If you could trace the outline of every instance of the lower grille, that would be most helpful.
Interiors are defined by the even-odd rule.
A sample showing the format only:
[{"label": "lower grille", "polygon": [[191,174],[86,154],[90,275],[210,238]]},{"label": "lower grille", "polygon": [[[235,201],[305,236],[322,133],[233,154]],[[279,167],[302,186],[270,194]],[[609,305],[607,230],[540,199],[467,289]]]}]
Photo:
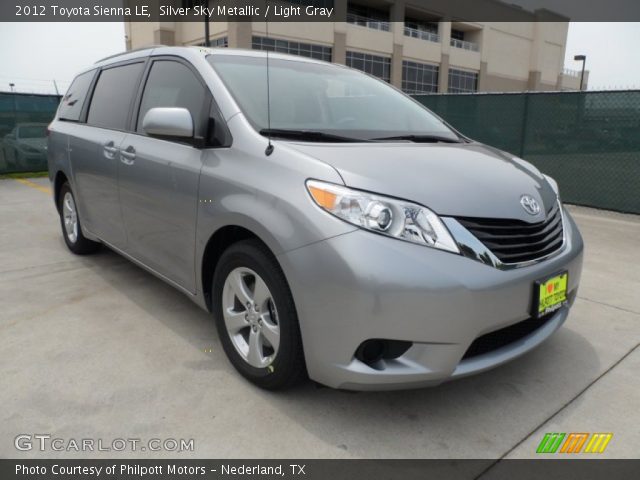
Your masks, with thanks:
[{"label": "lower grille", "polygon": [[544,221],[535,223],[528,223],[520,220],[504,219],[495,219],[468,217],[458,217],[457,221],[473,234],[479,240],[503,263],[520,263],[539,259],[552,253],[562,246],[564,237],[561,211],[558,202],[549,210]]},{"label": "lower grille", "polygon": [[554,312],[547,315],[537,318],[532,317],[528,319],[501,329],[488,333],[477,338],[470,346],[465,353],[462,359],[464,360],[485,354],[506,346],[523,338],[534,332],[546,324],[553,316],[557,312]]}]

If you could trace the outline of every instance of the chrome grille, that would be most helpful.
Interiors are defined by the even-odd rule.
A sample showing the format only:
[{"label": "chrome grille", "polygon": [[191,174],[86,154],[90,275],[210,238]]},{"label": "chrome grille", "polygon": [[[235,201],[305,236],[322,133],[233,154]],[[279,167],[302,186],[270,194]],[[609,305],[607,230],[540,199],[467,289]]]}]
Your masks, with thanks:
[{"label": "chrome grille", "polygon": [[493,219],[469,217],[457,217],[457,221],[473,234],[479,240],[503,263],[522,263],[542,258],[554,252],[562,246],[564,237],[562,216],[559,205],[555,203],[553,207],[549,210],[544,221],[535,223],[528,223],[520,220],[504,219]]}]

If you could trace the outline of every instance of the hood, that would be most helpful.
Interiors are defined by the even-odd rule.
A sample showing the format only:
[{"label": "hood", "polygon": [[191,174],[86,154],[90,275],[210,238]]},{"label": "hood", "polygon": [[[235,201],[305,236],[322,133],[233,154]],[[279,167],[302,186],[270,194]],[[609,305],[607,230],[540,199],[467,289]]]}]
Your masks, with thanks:
[{"label": "hood", "polygon": [[[471,144],[380,143],[370,144],[320,144],[287,142],[290,147],[332,165],[340,174],[348,187],[400,198],[424,205],[440,215],[474,217],[519,219],[530,223],[542,221],[556,200],[556,194],[539,171],[529,163],[496,149],[475,143]],[[520,203],[520,198],[526,194],[534,197],[543,207],[538,215],[533,216],[526,212]]]}]

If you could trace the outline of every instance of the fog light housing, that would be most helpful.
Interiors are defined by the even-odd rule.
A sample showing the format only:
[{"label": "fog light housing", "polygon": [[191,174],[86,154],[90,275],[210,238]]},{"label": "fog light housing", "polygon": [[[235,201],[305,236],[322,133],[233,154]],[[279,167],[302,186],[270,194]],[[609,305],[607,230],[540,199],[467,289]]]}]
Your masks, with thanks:
[{"label": "fog light housing", "polygon": [[384,360],[390,360],[395,359],[401,356],[412,346],[412,342],[405,341],[378,339],[370,339],[361,343],[355,353],[355,358],[374,369],[381,370],[385,368]]}]

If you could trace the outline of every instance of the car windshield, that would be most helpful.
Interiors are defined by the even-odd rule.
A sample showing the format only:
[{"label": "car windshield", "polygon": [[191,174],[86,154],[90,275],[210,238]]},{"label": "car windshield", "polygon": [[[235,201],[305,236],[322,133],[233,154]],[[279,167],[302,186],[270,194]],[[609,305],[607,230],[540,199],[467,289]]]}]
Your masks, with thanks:
[{"label": "car windshield", "polygon": [[403,136],[426,137],[432,136],[438,139],[456,141],[460,138],[439,119],[418,103],[385,83],[355,70],[329,64],[273,58],[269,59],[270,108],[270,127],[268,123],[267,102],[267,68],[266,57],[258,57],[235,55],[210,55],[207,59],[219,75],[250,122],[259,131],[269,128],[273,131],[284,130],[319,132],[366,140]]},{"label": "car windshield", "polygon": [[46,124],[41,126],[23,126],[19,128],[18,133],[18,137],[26,139],[37,138],[44,138],[46,135]]}]

